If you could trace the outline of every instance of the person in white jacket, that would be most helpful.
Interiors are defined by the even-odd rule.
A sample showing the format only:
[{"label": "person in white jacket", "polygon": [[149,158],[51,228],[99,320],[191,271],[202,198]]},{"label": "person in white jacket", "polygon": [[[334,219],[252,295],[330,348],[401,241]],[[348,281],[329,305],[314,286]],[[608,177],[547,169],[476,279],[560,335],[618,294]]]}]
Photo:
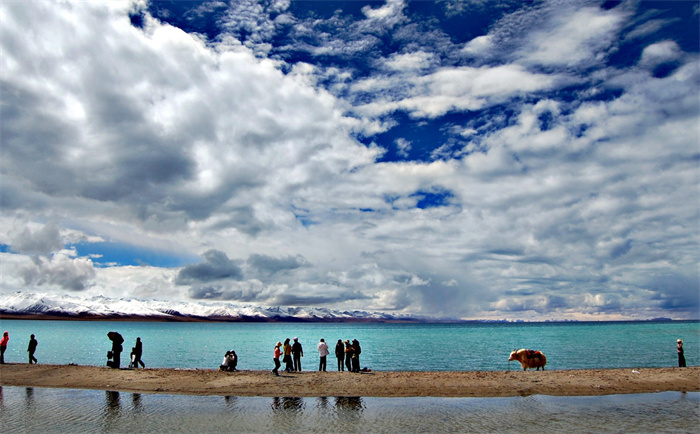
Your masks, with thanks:
[{"label": "person in white jacket", "polygon": [[237,356],[234,350],[231,350],[226,352],[222,363],[219,368],[220,371],[234,372],[238,370],[236,369],[237,363]]},{"label": "person in white jacket", "polygon": [[328,349],[328,345],[325,343],[324,339],[320,339],[320,341],[318,345],[318,349],[320,358],[319,371],[326,371],[326,364],[327,356],[329,353]]}]

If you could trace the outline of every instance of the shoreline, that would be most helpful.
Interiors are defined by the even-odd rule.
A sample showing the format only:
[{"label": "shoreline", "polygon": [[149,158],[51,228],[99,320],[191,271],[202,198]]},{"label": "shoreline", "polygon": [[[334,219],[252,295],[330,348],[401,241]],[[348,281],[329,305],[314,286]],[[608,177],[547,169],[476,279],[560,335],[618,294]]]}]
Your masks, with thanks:
[{"label": "shoreline", "polygon": [[206,369],[175,369],[169,368],[123,369],[81,365],[50,365],[0,364],[0,386],[36,387],[103,390],[142,393],[255,397],[321,397],[325,396],[354,397],[506,397],[537,395],[566,396],[588,396],[641,393],[653,393],[667,391],[700,392],[700,367],[676,368],[631,368],[537,371],[375,371],[363,373],[302,371],[297,373],[281,373],[278,378],[269,371],[247,370],[229,373]]}]

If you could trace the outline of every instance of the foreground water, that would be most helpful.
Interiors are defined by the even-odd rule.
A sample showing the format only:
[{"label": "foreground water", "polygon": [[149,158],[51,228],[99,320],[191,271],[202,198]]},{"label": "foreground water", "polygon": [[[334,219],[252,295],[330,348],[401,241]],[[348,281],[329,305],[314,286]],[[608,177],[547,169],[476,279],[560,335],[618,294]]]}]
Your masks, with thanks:
[{"label": "foreground water", "polygon": [[376,433],[411,432],[507,432],[530,433],[555,432],[695,432],[700,424],[700,393],[665,392],[653,394],[586,397],[555,397],[538,395],[512,398],[263,398],[207,397],[126,393],[106,391],[1,387],[0,418],[4,432],[196,432],[200,433],[215,432],[353,432]]},{"label": "foreground water", "polygon": [[664,367],[677,366],[676,339],[683,338],[688,367],[700,365],[700,322],[513,323],[503,324],[376,324],[278,323],[189,323],[2,320],[0,328],[10,332],[10,342],[4,359],[11,363],[26,363],[29,336],[34,333],[39,342],[36,356],[40,363],[104,366],[111,344],[106,335],[111,330],[119,331],[125,339],[122,366],[127,366],[129,353],[137,336],[142,338],[144,351],[143,359],[148,367],[191,368],[217,368],[226,350],[233,348],[239,355],[239,369],[271,369],[274,343],[298,336],[304,347],[303,370],[318,370],[318,354],[316,346],[320,338],[324,338],[331,348],[328,369],[335,369],[334,346],[338,339],[358,339],[362,345],[361,365],[377,370],[441,371],[519,369],[507,363],[509,353],[515,348],[530,348],[542,351],[547,355],[547,369],[574,369]]}]

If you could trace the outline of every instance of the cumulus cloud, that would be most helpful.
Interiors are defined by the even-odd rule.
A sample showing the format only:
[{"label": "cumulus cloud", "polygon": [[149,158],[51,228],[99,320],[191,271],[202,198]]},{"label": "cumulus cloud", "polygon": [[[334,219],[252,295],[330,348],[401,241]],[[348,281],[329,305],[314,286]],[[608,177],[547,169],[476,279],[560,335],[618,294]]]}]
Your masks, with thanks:
[{"label": "cumulus cloud", "polygon": [[[366,104],[355,107],[354,112],[367,116],[379,116],[401,110],[408,112],[415,117],[437,118],[453,111],[477,111],[502,102],[509,98],[521,96],[552,88],[561,79],[556,76],[532,73],[517,64],[477,68],[469,67],[445,68],[431,74],[405,78],[402,87],[409,87],[405,90],[401,89],[390,98],[378,99]],[[396,82],[392,80],[370,80],[358,83],[354,89],[359,92],[376,92],[395,88]]]},{"label": "cumulus cloud", "polygon": [[405,6],[405,2],[402,0],[388,0],[384,5],[378,8],[373,8],[370,6],[364,6],[361,11],[371,20],[393,24],[402,18],[402,11]]},{"label": "cumulus cloud", "polygon": [[20,253],[31,255],[40,255],[47,256],[63,248],[64,244],[59,233],[58,225],[50,223],[34,231],[27,227],[12,240],[11,245],[12,249]]},{"label": "cumulus cloud", "polygon": [[430,60],[433,58],[433,54],[420,51],[416,52],[403,54],[393,54],[387,62],[386,60],[385,66],[390,69],[398,71],[414,70],[418,69],[418,70],[427,68],[430,64]]},{"label": "cumulus cloud", "polygon": [[588,66],[593,63],[600,63],[614,47],[614,43],[621,29],[625,13],[619,10],[604,11],[596,7],[586,7],[582,8],[575,6],[570,9],[562,7],[547,11],[548,16],[545,20],[545,27],[529,33],[529,39],[525,46],[518,52],[523,62],[549,66],[560,66],[575,67]]},{"label": "cumulus cloud", "polygon": [[75,230],[66,232],[64,237],[59,230],[59,226],[53,222],[42,225],[34,224],[26,227],[12,239],[10,246],[11,251],[30,256],[31,261],[22,263],[17,268],[17,273],[24,279],[24,284],[30,287],[56,287],[71,291],[83,291],[91,286],[96,275],[96,271],[90,258],[78,258],[73,250],[64,249],[65,240],[88,239],[84,235]]},{"label": "cumulus cloud", "polygon": [[263,275],[270,276],[287,271],[294,270],[303,267],[307,267],[310,265],[301,255],[293,256],[288,256],[284,258],[276,258],[271,256],[258,254],[253,254],[248,257],[247,262],[250,267],[257,273]]},{"label": "cumulus cloud", "polygon": [[[489,26],[469,27],[468,36],[450,34],[436,17],[421,15],[421,7],[394,0],[366,7],[350,4],[336,10],[310,10],[310,5],[278,1],[198,4],[186,17],[192,28],[203,18],[220,32],[210,38],[166,24],[167,4],[159,21],[147,5],[127,2],[89,3],[1,3],[0,126],[3,192],[1,196],[2,290],[26,288],[95,294],[237,301],[276,305],[318,304],[343,309],[368,309],[477,318],[698,316],[697,179],[698,59],[673,32],[658,33],[675,20],[635,12],[646,4],[626,3],[610,8],[555,2],[511,5],[489,15]],[[143,266],[97,267],[66,244],[111,241],[163,250],[189,258],[201,253],[201,261],[178,268]],[[486,4],[441,2],[451,16],[493,9]],[[629,63],[612,61],[630,44],[638,44]],[[138,10],[142,25],[133,26],[128,16]],[[674,68],[654,76],[655,68],[667,63]]]},{"label": "cumulus cloud", "polygon": [[26,265],[19,270],[24,279],[26,285],[33,286],[54,285],[69,291],[83,291],[91,285],[90,281],[95,278],[96,273],[91,260],[88,258],[75,258],[63,253],[57,253],[50,258],[44,257],[35,257],[34,262]]},{"label": "cumulus cloud", "polygon": [[227,255],[223,252],[211,249],[203,254],[204,262],[190,265],[183,267],[179,272],[174,282],[179,285],[184,285],[203,282],[209,282],[228,279],[239,280],[243,278],[243,273],[240,266],[236,261],[229,259]]},{"label": "cumulus cloud", "polygon": [[646,47],[643,52],[639,64],[645,66],[655,66],[661,63],[672,62],[678,60],[681,55],[680,49],[676,42],[672,41],[661,41],[663,42],[656,43]]},{"label": "cumulus cloud", "polygon": [[[257,60],[250,51],[235,46],[218,53],[206,47],[201,40],[173,27],[150,21],[144,32],[130,26],[125,17],[126,5],[113,4],[96,7],[36,4],[32,14],[45,17],[44,26],[36,32],[31,42],[20,40],[27,18],[26,12],[7,4],[4,66],[3,145],[9,183],[16,180],[23,189],[63,199],[62,208],[101,204],[128,218],[142,221],[150,230],[173,229],[190,219],[204,221],[217,212],[232,216],[212,223],[229,226],[253,235],[276,223],[257,217],[253,213],[271,214],[248,206],[250,195],[278,196],[280,200],[292,189],[307,182],[325,182],[339,172],[372,161],[373,152],[360,146],[335,127],[346,123],[330,98],[277,71],[273,62]],[[53,76],[50,81],[31,81],[24,78],[38,56]],[[85,23],[81,38],[70,37],[76,19]],[[26,159],[28,152],[46,158]],[[278,174],[273,180],[263,175],[270,172]],[[56,52],[81,55],[64,57]],[[309,179],[309,171],[317,174]]]}]

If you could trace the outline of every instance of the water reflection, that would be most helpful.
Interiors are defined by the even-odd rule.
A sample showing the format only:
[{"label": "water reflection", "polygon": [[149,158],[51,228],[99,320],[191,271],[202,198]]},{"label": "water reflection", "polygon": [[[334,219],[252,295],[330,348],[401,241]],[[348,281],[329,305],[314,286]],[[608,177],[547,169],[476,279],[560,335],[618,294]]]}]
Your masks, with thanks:
[{"label": "water reflection", "polygon": [[304,420],[303,416],[304,404],[303,399],[298,397],[277,397],[272,398],[271,407],[271,418],[274,428],[283,431],[300,431]]},{"label": "water reflection", "polygon": [[271,406],[272,410],[279,411],[281,410],[296,413],[301,413],[304,406],[303,399],[298,397],[282,397],[284,398],[274,397]]},{"label": "water reflection", "polygon": [[227,396],[207,397],[33,388],[0,387],[0,418],[3,426],[15,427],[17,432],[131,432],[148,433],[179,432],[230,432],[233,426],[237,432],[253,433],[288,432],[472,432],[515,431],[526,425],[525,432],[579,432],[584,425],[589,432],[667,432],[671,426],[679,432],[696,432],[700,422],[700,393],[669,393],[623,396],[567,397],[531,396],[527,398],[410,398],[406,399],[345,397],[299,398],[295,397],[253,398]]},{"label": "water reflection", "polygon": [[238,397],[234,396],[224,396],[224,403],[227,410],[235,410],[237,406],[238,401]]},{"label": "water reflection", "polygon": [[132,406],[134,413],[139,413],[143,412],[142,398],[140,393],[132,393]]},{"label": "water reflection", "polygon": [[348,427],[346,426],[360,427],[365,426],[363,415],[364,405],[361,397],[335,397],[335,403],[334,420],[339,424],[337,428]]},{"label": "water reflection", "polygon": [[363,402],[361,397],[335,397],[336,402],[335,405],[337,410],[345,410],[356,411],[361,412],[364,407]]},{"label": "water reflection", "polygon": [[27,387],[25,391],[25,402],[28,407],[29,407],[33,404],[34,396],[34,389],[31,387]]},{"label": "water reflection", "polygon": [[326,397],[319,397],[318,399],[317,397],[316,408],[323,410],[324,410],[328,409],[329,405],[328,398]]},{"label": "water reflection", "polygon": [[121,414],[120,394],[116,391],[105,391],[105,404],[103,408],[103,419],[105,430],[112,428],[119,422]]}]

